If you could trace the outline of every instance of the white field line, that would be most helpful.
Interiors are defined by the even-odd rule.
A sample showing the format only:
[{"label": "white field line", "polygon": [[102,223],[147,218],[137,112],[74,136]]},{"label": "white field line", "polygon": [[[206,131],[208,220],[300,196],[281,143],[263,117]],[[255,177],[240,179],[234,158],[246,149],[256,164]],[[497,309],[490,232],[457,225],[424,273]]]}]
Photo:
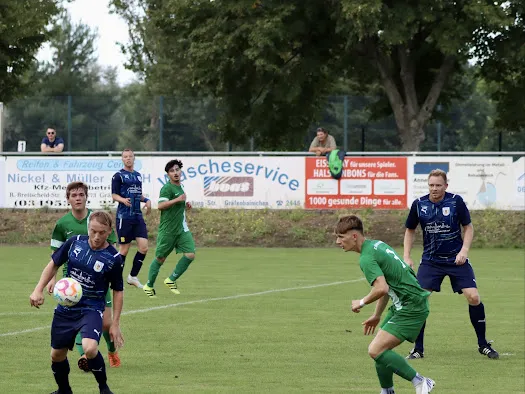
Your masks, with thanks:
[{"label": "white field line", "polygon": [[[278,293],[300,290],[313,289],[344,284],[353,283],[365,280],[365,278],[351,280],[334,282],[321,284],[287,288],[275,289],[252,293],[239,294],[230,296],[219,297],[196,300],[169,304],[139,309],[124,311],[121,315],[128,315],[140,313],[144,313],[175,307],[218,301],[230,300]],[[0,333],[0,337],[12,336],[30,333],[42,330],[49,329],[51,325],[47,325],[23,330],[3,333]],[[0,316],[21,316],[30,314],[32,315],[42,313],[41,312],[34,312],[10,312],[0,313]]]}]

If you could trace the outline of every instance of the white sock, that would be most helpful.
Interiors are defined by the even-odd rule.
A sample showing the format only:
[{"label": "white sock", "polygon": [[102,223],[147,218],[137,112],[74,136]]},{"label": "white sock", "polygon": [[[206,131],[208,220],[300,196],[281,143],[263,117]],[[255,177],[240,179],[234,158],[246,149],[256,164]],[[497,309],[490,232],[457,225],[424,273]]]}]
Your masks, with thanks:
[{"label": "white sock", "polygon": [[395,394],[394,389],[393,387],[389,388],[382,388],[381,394]]},{"label": "white sock", "polygon": [[424,381],[424,377],[417,373],[415,377],[411,381],[414,387],[418,385],[419,384]]}]

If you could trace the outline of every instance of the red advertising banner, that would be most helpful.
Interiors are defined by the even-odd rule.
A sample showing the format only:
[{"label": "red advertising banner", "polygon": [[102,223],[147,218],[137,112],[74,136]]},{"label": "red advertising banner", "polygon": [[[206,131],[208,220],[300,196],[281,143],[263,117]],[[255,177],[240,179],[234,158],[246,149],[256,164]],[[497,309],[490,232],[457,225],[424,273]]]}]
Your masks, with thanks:
[{"label": "red advertising banner", "polygon": [[342,176],[339,180],[331,177],[326,157],[305,157],[305,208],[330,209],[355,208],[400,209],[407,209],[407,158],[403,157],[346,157]]}]

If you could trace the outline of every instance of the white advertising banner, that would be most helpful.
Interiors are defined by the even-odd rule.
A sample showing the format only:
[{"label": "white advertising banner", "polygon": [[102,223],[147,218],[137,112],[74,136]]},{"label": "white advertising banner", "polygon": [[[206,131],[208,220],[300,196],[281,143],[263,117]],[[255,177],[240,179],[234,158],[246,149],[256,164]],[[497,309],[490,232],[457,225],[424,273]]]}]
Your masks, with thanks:
[{"label": "white advertising banner", "polygon": [[478,210],[490,208],[503,210],[520,209],[515,207],[515,192],[510,193],[518,186],[514,176],[516,171],[511,157],[444,157],[410,157],[408,167],[408,206],[410,207],[413,200],[428,193],[428,173],[434,169],[441,169],[447,172],[448,181],[449,185],[447,191],[461,195],[466,203],[467,207],[472,210]]},{"label": "white advertising banner", "polygon": [[[178,157],[183,163],[182,181],[187,193],[188,199],[195,207],[218,208],[286,209],[304,206],[304,184],[305,162],[303,157]],[[41,156],[35,157],[7,157],[3,179],[5,184],[0,193],[4,195],[4,201],[0,207],[19,208],[67,208],[65,190],[68,183],[76,181],[85,182],[89,187],[88,206],[94,209],[115,205],[111,197],[111,179],[114,173],[122,168],[121,157],[59,157],[53,158]],[[168,180],[164,170],[165,164],[174,157],[146,157],[136,156],[135,169],[141,173],[143,180],[143,194],[152,200],[152,204],[155,208],[160,189]]]},{"label": "white advertising banner", "polygon": [[6,206],[5,202],[6,186],[6,180],[5,165],[6,157],[2,156],[0,156],[0,208],[2,208]]},{"label": "white advertising banner", "polygon": [[513,196],[512,205],[512,209],[519,210],[525,210],[525,157],[522,157],[513,163],[513,168],[514,172],[513,177],[514,184],[512,196]]}]

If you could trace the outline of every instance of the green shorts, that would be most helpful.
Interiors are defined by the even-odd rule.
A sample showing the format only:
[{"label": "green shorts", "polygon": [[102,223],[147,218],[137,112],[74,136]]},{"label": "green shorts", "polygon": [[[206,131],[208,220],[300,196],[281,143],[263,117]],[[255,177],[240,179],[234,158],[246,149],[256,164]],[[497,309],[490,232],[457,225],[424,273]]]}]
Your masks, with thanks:
[{"label": "green shorts", "polygon": [[428,299],[425,299],[424,305],[420,308],[415,309],[407,308],[396,310],[394,306],[391,306],[380,327],[385,331],[393,335],[402,341],[416,342],[415,341],[418,335],[429,314]]},{"label": "green shorts", "polygon": [[166,234],[159,232],[157,239],[156,249],[155,256],[165,258],[175,249],[177,253],[195,253],[195,245],[193,237],[191,232],[187,231],[179,234],[178,235]]},{"label": "green shorts", "polygon": [[108,289],[108,290],[105,296],[105,302],[106,308],[111,308],[112,306],[112,300],[111,289]]}]

